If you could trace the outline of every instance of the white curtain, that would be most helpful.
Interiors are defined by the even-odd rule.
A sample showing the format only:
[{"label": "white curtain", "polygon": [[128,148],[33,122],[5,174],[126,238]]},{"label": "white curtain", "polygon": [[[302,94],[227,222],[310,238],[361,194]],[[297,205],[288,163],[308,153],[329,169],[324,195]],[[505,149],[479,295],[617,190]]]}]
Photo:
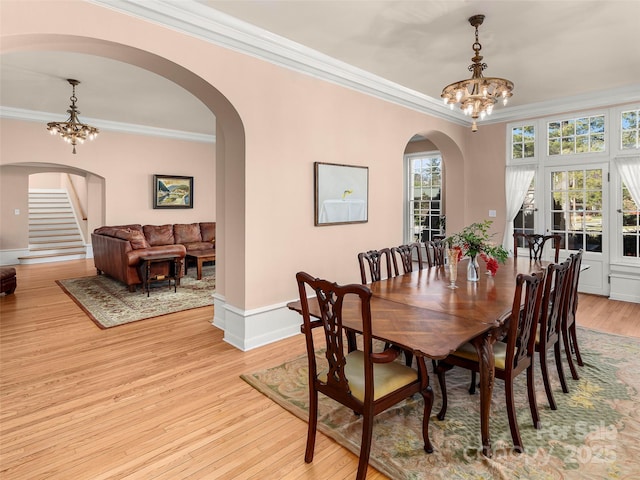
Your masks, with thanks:
[{"label": "white curtain", "polygon": [[636,157],[619,157],[615,159],[615,162],[622,180],[628,189],[632,198],[639,207],[640,205],[640,156]]},{"label": "white curtain", "polygon": [[513,244],[514,220],[518,213],[522,205],[530,185],[535,173],[535,167],[531,166],[506,166],[505,182],[506,202],[506,222],[502,245],[507,250],[512,252]]}]

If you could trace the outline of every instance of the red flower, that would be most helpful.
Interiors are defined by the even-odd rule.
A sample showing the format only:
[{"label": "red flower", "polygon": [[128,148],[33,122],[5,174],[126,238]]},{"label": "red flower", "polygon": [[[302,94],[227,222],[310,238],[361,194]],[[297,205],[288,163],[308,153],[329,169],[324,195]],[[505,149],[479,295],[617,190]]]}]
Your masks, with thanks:
[{"label": "red flower", "polygon": [[463,253],[461,247],[457,246],[453,246],[452,249],[457,251],[458,257],[458,261],[460,261],[463,257]]},{"label": "red flower", "polygon": [[492,276],[496,276],[495,275],[499,266],[498,261],[494,258],[489,256],[486,260],[486,269],[490,271]]}]

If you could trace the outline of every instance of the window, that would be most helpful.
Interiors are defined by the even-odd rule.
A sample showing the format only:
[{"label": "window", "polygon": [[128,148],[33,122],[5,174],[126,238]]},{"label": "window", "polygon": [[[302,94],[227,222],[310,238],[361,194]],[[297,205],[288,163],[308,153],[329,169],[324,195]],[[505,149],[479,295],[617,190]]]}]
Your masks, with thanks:
[{"label": "window", "polygon": [[584,153],[605,152],[605,119],[604,115],[597,115],[559,121],[548,122],[548,155],[568,155]]},{"label": "window", "polygon": [[625,111],[621,113],[621,149],[624,150],[640,148],[640,110],[633,110],[631,111]]},{"label": "window", "polygon": [[[535,203],[535,177],[531,182],[524,201],[519,211],[514,220],[514,232],[518,233],[535,234],[535,210],[536,212]],[[525,247],[523,238],[518,238],[518,247]]]},{"label": "window", "polygon": [[556,170],[551,173],[551,203],[552,233],[562,235],[561,248],[572,250],[584,249],[589,252],[602,252],[603,214],[603,169]]},{"label": "window", "polygon": [[535,130],[533,125],[529,125],[525,126],[512,127],[512,159],[533,158],[535,151],[534,147],[535,145]]},{"label": "window", "polygon": [[442,160],[441,155],[437,152],[414,155],[409,158],[409,210],[411,218],[411,231],[409,237],[414,241],[425,241],[432,240],[434,235],[443,234],[442,203]]},{"label": "window", "polygon": [[623,256],[625,257],[640,258],[640,208],[633,200],[627,187],[623,183],[622,190],[622,213],[623,217],[622,226]]}]

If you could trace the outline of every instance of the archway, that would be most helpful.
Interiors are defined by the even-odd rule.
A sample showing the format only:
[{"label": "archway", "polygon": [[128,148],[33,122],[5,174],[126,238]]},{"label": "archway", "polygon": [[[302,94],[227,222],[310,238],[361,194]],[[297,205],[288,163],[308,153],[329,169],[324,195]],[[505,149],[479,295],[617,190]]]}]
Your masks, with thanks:
[{"label": "archway", "polygon": [[[243,124],[236,110],[223,94],[200,76],[167,58],[130,46],[94,38],[51,34],[33,34],[3,38],[2,53],[22,51],[47,50],[68,51],[106,57],[140,67],[161,76],[179,85],[200,100],[216,116],[216,223],[217,276],[216,295],[227,303],[241,307],[245,305],[244,277],[245,223],[244,218],[238,218],[237,212],[244,212],[245,196],[244,183],[245,161],[245,137]],[[226,222],[231,204],[235,215],[233,222]],[[228,279],[226,267],[233,264],[233,277]]]}]

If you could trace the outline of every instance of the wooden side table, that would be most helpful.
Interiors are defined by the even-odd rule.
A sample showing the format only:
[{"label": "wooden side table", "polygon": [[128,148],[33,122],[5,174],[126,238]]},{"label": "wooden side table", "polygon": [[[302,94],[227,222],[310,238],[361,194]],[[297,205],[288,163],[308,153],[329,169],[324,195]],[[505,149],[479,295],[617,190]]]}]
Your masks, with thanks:
[{"label": "wooden side table", "polygon": [[[140,275],[143,281],[143,293],[146,289],[147,296],[149,297],[150,291],[150,282],[168,280],[169,282],[169,288],[173,279],[174,283],[174,292],[176,292],[179,284],[179,278],[181,270],[181,258],[177,255],[156,255],[152,256],[140,257]],[[169,275],[151,275],[151,265],[158,263],[168,263],[169,267]]]},{"label": "wooden side table", "polygon": [[209,250],[204,250],[200,251],[196,250],[196,251],[187,252],[185,260],[185,275],[187,274],[188,268],[188,260],[192,259],[196,261],[197,269],[197,280],[202,280],[202,271],[203,263],[210,261],[215,261],[216,257],[215,251]]}]

